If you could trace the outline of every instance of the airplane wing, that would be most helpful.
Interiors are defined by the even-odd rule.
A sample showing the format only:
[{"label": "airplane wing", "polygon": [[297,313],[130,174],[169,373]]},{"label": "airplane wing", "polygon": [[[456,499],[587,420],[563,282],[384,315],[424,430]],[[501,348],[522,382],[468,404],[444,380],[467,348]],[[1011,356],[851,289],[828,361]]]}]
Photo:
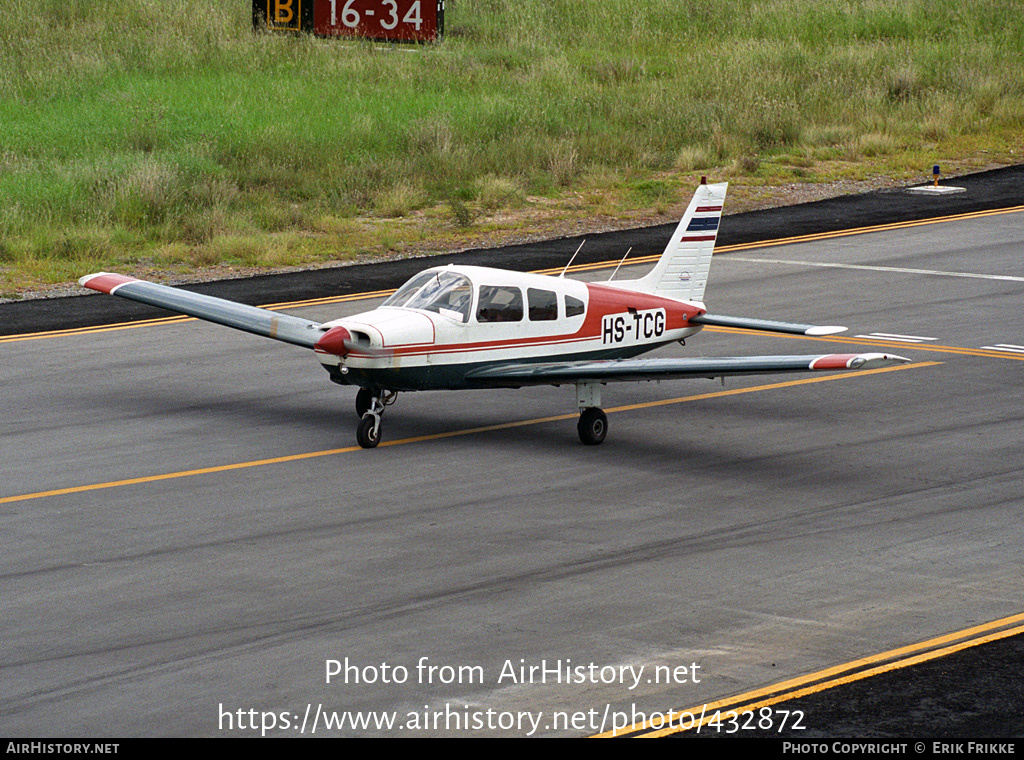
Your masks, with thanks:
[{"label": "airplane wing", "polygon": [[313,348],[323,333],[319,329],[320,323],[273,311],[117,274],[102,272],[81,277],[79,285],[101,292],[119,296],[144,303],[307,348]]},{"label": "airplane wing", "polygon": [[509,363],[472,370],[466,377],[484,384],[499,386],[517,386],[584,382],[616,382],[692,378],[711,378],[728,376],[822,370],[862,370],[908,363],[910,359],[894,355],[877,353],[852,354],[687,358],[662,358],[544,363]]}]

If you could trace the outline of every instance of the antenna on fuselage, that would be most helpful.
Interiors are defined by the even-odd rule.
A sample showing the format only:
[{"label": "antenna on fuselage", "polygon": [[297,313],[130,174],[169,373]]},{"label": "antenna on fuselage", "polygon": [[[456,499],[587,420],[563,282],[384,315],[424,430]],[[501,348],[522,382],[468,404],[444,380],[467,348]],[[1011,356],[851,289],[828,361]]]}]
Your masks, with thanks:
[{"label": "antenna on fuselage", "polygon": [[565,267],[560,274],[559,277],[562,278],[582,248],[586,241],[585,239],[584,239]]},{"label": "antenna on fuselage", "polygon": [[631,246],[627,251],[614,270],[609,278],[609,283],[613,279],[618,270],[622,264],[628,256],[632,249]]}]

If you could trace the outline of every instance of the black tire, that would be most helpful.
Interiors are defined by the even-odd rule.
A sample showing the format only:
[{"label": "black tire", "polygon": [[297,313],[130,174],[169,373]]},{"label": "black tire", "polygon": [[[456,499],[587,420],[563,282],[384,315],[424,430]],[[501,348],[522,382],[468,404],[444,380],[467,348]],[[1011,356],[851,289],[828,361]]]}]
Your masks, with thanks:
[{"label": "black tire", "polygon": [[356,397],[355,404],[357,415],[362,418],[371,406],[374,393],[369,389],[365,388],[361,388],[358,392]]},{"label": "black tire", "polygon": [[600,408],[590,407],[583,410],[580,416],[577,427],[580,440],[586,445],[597,445],[603,442],[607,434],[608,428],[607,417]]},{"label": "black tire", "polygon": [[358,425],[356,438],[359,445],[363,448],[375,448],[379,442],[379,427],[375,432],[376,421],[373,415],[368,414],[363,416]]}]

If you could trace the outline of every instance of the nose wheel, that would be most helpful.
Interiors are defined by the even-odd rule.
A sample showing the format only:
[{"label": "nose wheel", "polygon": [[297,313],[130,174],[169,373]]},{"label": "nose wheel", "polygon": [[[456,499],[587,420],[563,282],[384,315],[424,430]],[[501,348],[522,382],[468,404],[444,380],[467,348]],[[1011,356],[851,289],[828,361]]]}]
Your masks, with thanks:
[{"label": "nose wheel", "polygon": [[397,398],[397,392],[389,392],[383,393],[363,388],[358,392],[356,400],[356,410],[362,415],[356,431],[356,439],[361,448],[374,448],[379,444],[381,436],[381,421],[385,408],[393,403]]},{"label": "nose wheel", "polygon": [[378,445],[380,438],[380,416],[367,412],[360,420],[357,429],[356,436],[358,444],[363,448],[374,448]]}]

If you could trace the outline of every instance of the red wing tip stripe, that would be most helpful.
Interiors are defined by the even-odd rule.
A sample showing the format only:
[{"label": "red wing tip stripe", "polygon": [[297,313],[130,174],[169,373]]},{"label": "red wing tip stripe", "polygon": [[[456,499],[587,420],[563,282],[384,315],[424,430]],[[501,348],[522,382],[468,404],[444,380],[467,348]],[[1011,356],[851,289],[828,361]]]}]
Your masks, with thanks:
[{"label": "red wing tip stripe", "polygon": [[85,287],[104,293],[111,294],[119,287],[128,283],[138,281],[138,279],[133,277],[117,274],[101,272],[83,277],[79,280],[79,284]]},{"label": "red wing tip stripe", "polygon": [[818,370],[837,369],[845,369],[849,368],[854,360],[862,356],[858,354],[832,354],[819,357],[810,363],[810,369]]},{"label": "red wing tip stripe", "polygon": [[816,370],[873,368],[908,363],[912,360],[900,356],[876,353],[868,353],[866,354],[832,354],[819,357],[811,362],[809,369]]},{"label": "red wing tip stripe", "polygon": [[716,212],[722,211],[723,206],[718,205],[716,206],[698,206],[695,211],[695,213]]}]

